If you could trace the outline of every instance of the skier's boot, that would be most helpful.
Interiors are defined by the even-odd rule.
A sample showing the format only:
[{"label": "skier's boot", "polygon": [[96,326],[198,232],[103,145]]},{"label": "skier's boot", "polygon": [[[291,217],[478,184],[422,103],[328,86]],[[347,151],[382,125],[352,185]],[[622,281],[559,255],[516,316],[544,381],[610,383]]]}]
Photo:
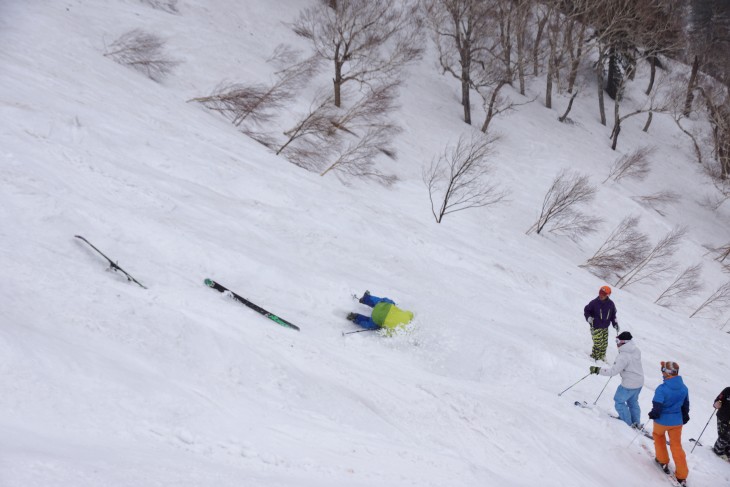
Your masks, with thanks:
[{"label": "skier's boot", "polygon": [[659,461],[659,460],[655,458],[655,461],[658,466],[665,472],[663,473],[669,474],[671,473],[669,469],[668,464],[664,464],[660,462]]},{"label": "skier's boot", "polygon": [[363,295],[359,300],[360,303],[364,303],[364,299],[365,300],[367,296],[368,297],[370,296],[370,292],[367,290],[366,290]]},{"label": "skier's boot", "polygon": [[348,320],[354,322],[356,318],[356,313],[352,312],[348,314],[347,319]]}]

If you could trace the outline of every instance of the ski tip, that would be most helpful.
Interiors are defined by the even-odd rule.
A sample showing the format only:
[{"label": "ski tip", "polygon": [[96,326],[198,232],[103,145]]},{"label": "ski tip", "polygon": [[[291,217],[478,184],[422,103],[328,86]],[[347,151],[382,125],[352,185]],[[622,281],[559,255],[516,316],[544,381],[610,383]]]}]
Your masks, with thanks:
[{"label": "ski tip", "polygon": [[214,282],[211,279],[207,278],[204,280],[204,284],[209,287],[213,287],[214,286]]}]

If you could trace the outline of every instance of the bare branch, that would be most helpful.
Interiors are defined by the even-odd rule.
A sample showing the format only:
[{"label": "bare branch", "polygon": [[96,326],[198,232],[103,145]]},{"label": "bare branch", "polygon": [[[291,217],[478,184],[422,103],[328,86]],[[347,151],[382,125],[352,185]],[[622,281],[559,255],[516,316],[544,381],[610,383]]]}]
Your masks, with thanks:
[{"label": "bare branch", "polygon": [[319,175],[323,176],[332,170],[340,176],[363,177],[375,180],[387,186],[397,181],[397,177],[393,175],[387,175],[374,168],[374,161],[381,151],[381,147],[387,145],[392,135],[393,127],[385,126],[371,127],[362,137],[356,139],[342,151],[334,162]]},{"label": "bare branch", "polygon": [[166,77],[179,62],[167,57],[163,50],[165,42],[157,36],[143,31],[139,29],[135,29],[124,34],[110,45],[104,56],[109,57],[119,64],[128,66],[142,73],[153,81],[160,82]]},{"label": "bare branch", "polygon": [[718,308],[725,308],[730,302],[730,282],[727,282],[714,291],[714,293],[707,298],[689,317],[691,318],[705,311]]},{"label": "bare branch", "polygon": [[664,291],[659,296],[655,301],[656,304],[670,308],[676,304],[676,300],[681,300],[696,295],[704,287],[702,282],[700,281],[702,265],[699,263],[694,265],[686,267]]},{"label": "bare branch", "polygon": [[583,203],[591,201],[595,196],[596,190],[595,186],[590,185],[588,176],[582,175],[566,170],[562,170],[553,181],[544,198],[540,215],[537,221],[530,228],[526,233],[529,234],[533,232],[540,233],[548,222],[563,214],[569,210],[574,211],[574,206]]},{"label": "bare branch", "polygon": [[624,275],[620,278],[616,284],[617,288],[623,288],[629,285],[644,281],[649,282],[654,282],[662,278],[676,267],[676,263],[671,260],[686,232],[686,228],[682,227],[677,227],[664,236],[649,252],[646,256]]},{"label": "bare branch", "polygon": [[210,96],[191,99],[189,102],[199,102],[209,109],[220,113],[231,120],[235,126],[239,126],[245,121],[260,125],[270,122],[275,116],[275,111],[284,108],[287,103],[293,99],[299,86],[306,84],[316,71],[319,63],[317,58],[299,59],[299,53],[286,45],[280,45],[276,49],[269,62],[280,68],[276,75],[276,81],[270,85],[259,84],[225,83],[219,85]]},{"label": "bare branch", "polygon": [[631,216],[624,218],[620,223],[611,233],[597,251],[580,267],[587,268],[590,272],[604,280],[608,280],[611,275],[619,275],[627,271],[645,258],[649,251],[648,237],[644,234],[640,233],[636,228],[639,222],[639,217]]},{"label": "bare branch", "polygon": [[655,151],[655,147],[645,146],[623,155],[613,163],[608,175],[604,181],[604,183],[610,179],[612,179],[617,182],[624,178],[633,179],[641,181],[645,179],[650,171],[650,164],[648,157]]},{"label": "bare branch", "polygon": [[440,223],[445,215],[466,209],[489,206],[498,203],[506,197],[506,193],[498,189],[497,185],[487,181],[493,169],[488,160],[493,151],[492,147],[497,138],[472,133],[470,137],[462,136],[454,147],[447,147],[439,158],[432,161],[430,167],[423,172],[423,179],[428,189],[432,212],[437,223]]},{"label": "bare branch", "polygon": [[642,196],[632,198],[643,206],[653,209],[662,216],[666,216],[663,209],[665,205],[677,203],[681,198],[681,195],[672,191],[661,191],[653,194]]},{"label": "bare branch", "polygon": [[295,33],[310,41],[315,53],[323,59],[333,62],[334,104],[339,107],[341,103],[341,88],[351,81],[364,85],[398,77],[404,66],[418,59],[422,52],[421,19],[416,2],[402,2],[395,4],[387,0],[339,0],[332,5],[322,2],[303,11],[292,26]]}]

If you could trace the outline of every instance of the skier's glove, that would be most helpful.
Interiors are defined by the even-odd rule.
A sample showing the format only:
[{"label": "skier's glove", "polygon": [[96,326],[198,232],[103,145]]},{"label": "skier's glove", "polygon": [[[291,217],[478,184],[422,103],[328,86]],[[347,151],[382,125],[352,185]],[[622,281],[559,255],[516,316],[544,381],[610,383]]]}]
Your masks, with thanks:
[{"label": "skier's glove", "polygon": [[590,372],[590,374],[599,374],[601,368],[598,366],[590,366],[589,370]]},{"label": "skier's glove", "polygon": [[587,322],[592,326],[594,321],[594,317],[591,316],[587,318]]},{"label": "skier's glove", "polygon": [[618,332],[619,334],[620,330],[619,326],[617,322],[615,322],[614,321],[613,326],[616,331],[617,334]]},{"label": "skier's glove", "polygon": [[687,414],[683,413],[683,424],[687,424],[689,422],[690,418],[688,412]]}]

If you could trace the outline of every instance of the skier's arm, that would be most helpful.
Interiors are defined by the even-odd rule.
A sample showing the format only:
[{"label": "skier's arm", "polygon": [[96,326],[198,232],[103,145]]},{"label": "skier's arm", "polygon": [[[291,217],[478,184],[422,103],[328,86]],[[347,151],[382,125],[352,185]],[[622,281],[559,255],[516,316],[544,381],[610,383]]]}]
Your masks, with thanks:
[{"label": "skier's arm", "polygon": [[628,357],[625,357],[625,353],[621,354],[621,352],[616,359],[614,363],[610,368],[606,368],[602,367],[599,372],[600,375],[609,376],[614,376],[618,374],[624,370],[628,364]]},{"label": "skier's arm", "polygon": [[584,308],[584,317],[588,322],[590,317],[592,317],[594,313],[592,308],[591,306],[592,302],[591,300]]},{"label": "skier's arm", "polygon": [[656,389],[654,397],[652,401],[652,405],[653,405],[652,409],[649,413],[649,418],[654,420],[660,418],[663,408],[663,403],[664,399],[662,390],[661,386]]},{"label": "skier's arm", "polygon": [[683,420],[683,424],[685,424],[690,420],[689,413],[690,405],[689,401],[689,397],[688,394],[681,408]]}]

